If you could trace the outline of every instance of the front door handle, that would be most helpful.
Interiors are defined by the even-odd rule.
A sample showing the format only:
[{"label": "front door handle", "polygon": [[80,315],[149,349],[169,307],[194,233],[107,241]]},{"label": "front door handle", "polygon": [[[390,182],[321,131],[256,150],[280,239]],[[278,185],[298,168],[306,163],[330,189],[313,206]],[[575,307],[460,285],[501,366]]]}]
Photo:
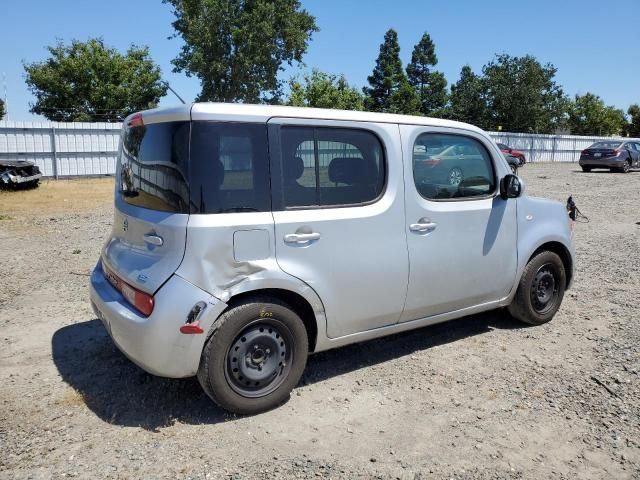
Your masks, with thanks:
[{"label": "front door handle", "polygon": [[286,234],[284,237],[284,243],[305,243],[317,240],[319,240],[321,236],[320,233],[313,232],[311,233],[300,233]]},{"label": "front door handle", "polygon": [[437,227],[437,223],[429,221],[428,219],[421,219],[416,223],[410,224],[409,229],[413,232],[423,233],[428,232],[433,230]]}]

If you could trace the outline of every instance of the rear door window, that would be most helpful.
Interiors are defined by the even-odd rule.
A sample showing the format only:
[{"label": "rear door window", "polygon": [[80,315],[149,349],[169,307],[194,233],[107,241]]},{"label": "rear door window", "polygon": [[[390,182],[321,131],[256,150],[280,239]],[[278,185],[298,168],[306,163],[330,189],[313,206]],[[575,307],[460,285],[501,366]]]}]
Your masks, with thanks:
[{"label": "rear door window", "polygon": [[118,186],[121,197],[127,203],[145,208],[178,213],[188,213],[189,192],[188,185],[189,122],[167,122],[128,127],[124,129],[119,160],[118,179]]},{"label": "rear door window", "polygon": [[283,199],[285,208],[347,206],[367,204],[378,198],[383,193],[385,182],[385,163],[382,145],[376,135],[365,130],[336,128],[288,127],[282,127],[281,134]]},{"label": "rear door window", "polygon": [[267,135],[266,124],[229,123],[196,121],[192,123],[190,165],[190,197],[192,213],[219,213],[267,211],[271,210]]}]

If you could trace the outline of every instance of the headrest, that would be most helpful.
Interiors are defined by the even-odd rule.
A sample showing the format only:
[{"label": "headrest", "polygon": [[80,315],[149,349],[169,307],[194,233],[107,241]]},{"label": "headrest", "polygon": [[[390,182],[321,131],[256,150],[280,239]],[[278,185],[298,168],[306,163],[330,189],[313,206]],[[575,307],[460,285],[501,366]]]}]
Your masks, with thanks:
[{"label": "headrest", "polygon": [[330,162],[328,171],[329,181],[336,183],[342,183],[350,185],[372,185],[377,183],[378,177],[378,167],[373,159],[366,159],[359,157],[337,157]]},{"label": "headrest", "polygon": [[298,179],[303,175],[304,171],[304,163],[302,157],[296,156],[289,160],[288,162],[284,167],[284,174],[285,180],[294,181]]}]

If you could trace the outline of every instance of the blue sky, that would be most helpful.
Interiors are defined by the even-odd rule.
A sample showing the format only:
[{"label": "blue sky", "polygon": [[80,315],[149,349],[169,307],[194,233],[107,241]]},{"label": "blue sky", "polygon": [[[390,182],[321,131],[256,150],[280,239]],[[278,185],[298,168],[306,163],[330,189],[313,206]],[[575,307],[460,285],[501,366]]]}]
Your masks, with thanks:
[{"label": "blue sky", "polygon": [[[626,110],[631,103],[640,103],[640,0],[483,0],[350,0],[303,0],[304,7],[316,17],[320,31],[314,35],[304,60],[307,67],[346,75],[350,83],[363,87],[372,69],[385,31],[392,27],[399,32],[402,60],[406,64],[410,57],[413,46],[426,30],[433,38],[439,60],[438,69],[443,71],[450,84],[457,81],[462,65],[469,63],[476,72],[497,53],[516,55],[532,54],[543,62],[552,62],[558,69],[557,80],[569,95],[591,92],[601,96],[605,102]],[[198,81],[183,74],[172,73],[171,59],[179,52],[180,39],[169,39],[173,17],[170,8],[159,0],[118,0],[82,2],[67,0],[5,0],[0,6],[0,80],[5,73],[10,120],[33,120],[39,118],[29,113],[29,104],[33,99],[24,82],[23,61],[38,61],[46,58],[45,46],[55,43],[57,37],[67,42],[74,38],[85,40],[91,36],[102,36],[108,45],[124,50],[132,43],[149,46],[154,59],[161,66],[164,77],[189,102],[199,91]],[[170,94],[161,101],[161,105],[172,105],[178,100]],[[282,78],[287,78],[300,69],[287,69]],[[0,96],[4,97],[4,86],[0,83]]]}]

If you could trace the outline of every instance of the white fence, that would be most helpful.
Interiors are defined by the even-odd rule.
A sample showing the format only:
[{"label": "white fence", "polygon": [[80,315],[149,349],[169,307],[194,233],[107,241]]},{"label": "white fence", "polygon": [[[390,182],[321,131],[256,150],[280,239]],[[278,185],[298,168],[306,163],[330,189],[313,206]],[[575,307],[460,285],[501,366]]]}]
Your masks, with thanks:
[{"label": "white fence", "polygon": [[38,122],[0,121],[0,159],[27,160],[34,161],[40,168],[45,177],[111,175],[115,174],[115,169],[121,124],[117,123],[84,123]]},{"label": "white fence", "polygon": [[[115,174],[115,168],[121,123],[69,123],[0,121],[0,159],[24,159],[34,161],[40,168],[45,177],[111,175]],[[501,132],[488,132],[494,140],[524,152],[528,162],[577,162],[581,151],[597,140],[611,140],[611,137],[590,137],[563,135],[543,135]]]}]

